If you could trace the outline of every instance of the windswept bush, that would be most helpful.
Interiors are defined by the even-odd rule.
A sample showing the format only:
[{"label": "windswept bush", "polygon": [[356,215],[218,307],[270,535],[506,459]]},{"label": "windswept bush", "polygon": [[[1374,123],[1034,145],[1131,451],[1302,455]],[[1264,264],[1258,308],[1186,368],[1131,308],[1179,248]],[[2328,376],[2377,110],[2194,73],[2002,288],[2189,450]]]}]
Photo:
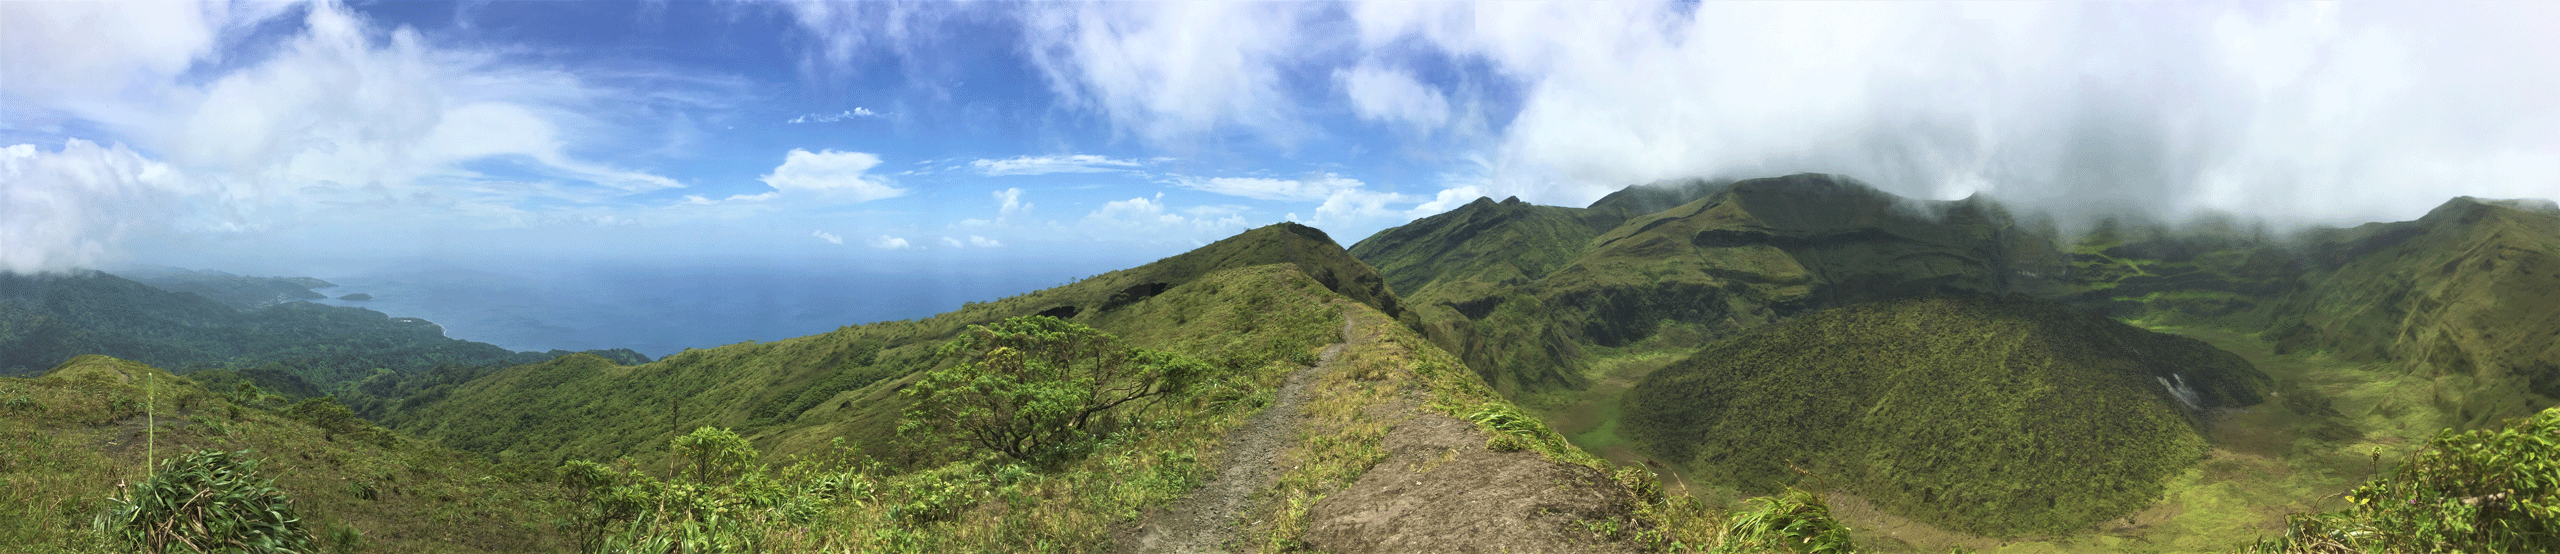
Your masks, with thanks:
[{"label": "windswept bush", "polygon": [[155,553],[174,551],[261,553],[311,552],[317,543],[284,495],[267,479],[255,476],[257,462],[245,451],[200,450],[168,462],[161,472],[139,484],[124,497],[113,499],[112,512],[100,521],[103,531],[138,551]]}]

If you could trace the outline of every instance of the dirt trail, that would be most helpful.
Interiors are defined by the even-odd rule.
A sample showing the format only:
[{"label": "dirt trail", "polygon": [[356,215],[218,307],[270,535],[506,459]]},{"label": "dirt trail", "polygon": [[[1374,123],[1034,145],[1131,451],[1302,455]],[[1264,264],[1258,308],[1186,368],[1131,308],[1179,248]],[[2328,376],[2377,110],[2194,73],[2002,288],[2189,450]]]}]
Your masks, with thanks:
[{"label": "dirt trail", "polygon": [[1231,552],[1230,546],[1244,534],[1238,520],[1249,510],[1252,493],[1272,487],[1279,474],[1281,458],[1287,450],[1300,418],[1300,408],[1318,377],[1332,366],[1334,360],[1355,336],[1354,317],[1345,314],[1342,332],[1344,340],[1324,348],[1316,365],[1291,374],[1275,394],[1271,405],[1226,436],[1227,451],[1215,476],[1190,495],[1174,502],[1144,524],[1132,544],[1122,543],[1120,551],[1149,554]]}]

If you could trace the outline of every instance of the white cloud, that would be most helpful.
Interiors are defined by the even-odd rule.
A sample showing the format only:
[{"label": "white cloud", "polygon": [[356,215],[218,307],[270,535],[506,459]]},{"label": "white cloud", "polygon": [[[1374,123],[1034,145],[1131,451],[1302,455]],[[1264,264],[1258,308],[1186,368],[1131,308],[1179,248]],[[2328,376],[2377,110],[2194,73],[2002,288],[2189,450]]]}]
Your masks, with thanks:
[{"label": "white cloud", "polygon": [[[1473,152],[1486,158],[1481,192],[1576,205],[1626,185],[1685,177],[1755,177],[1810,170],[1851,175],[1906,195],[1945,198],[1983,191],[2010,201],[2067,212],[2110,207],[2168,213],[2211,207],[2332,222],[2412,217],[2452,195],[2551,196],[2560,158],[2560,69],[2540,54],[2560,49],[2546,22],[2560,20],[2560,4],[2505,2],[2289,4],[2105,3],[1379,2],[1343,4],[1113,3],[1037,6],[1023,17],[1034,64],[1070,105],[1092,109],[1123,131],[1169,146],[1205,136],[1257,136],[1286,146],[1311,135],[1307,114],[1339,111],[1435,137],[1410,149]],[[1236,190],[1273,190],[1280,180],[1202,184]],[[1309,75],[1332,81],[1326,95],[1291,90]],[[1328,192],[1264,193],[1308,201],[1331,198]]]},{"label": "white cloud", "polygon": [[1204,178],[1184,178],[1176,180],[1177,185],[1201,191],[1264,200],[1293,201],[1315,201],[1328,200],[1341,191],[1359,189],[1365,185],[1360,181],[1328,173],[1308,179],[1283,179],[1236,177]]},{"label": "white cloud", "polygon": [[[126,4],[0,2],[0,92],[11,131],[66,134],[116,146],[140,162],[98,165],[96,171],[135,171],[143,162],[183,176],[190,196],[156,198],[165,205],[96,204],[68,208],[103,218],[148,213],[162,221],[124,220],[125,228],[163,228],[171,221],[191,232],[299,228],[426,226],[484,227],[573,222],[617,226],[630,220],[596,211],[597,205],[634,194],[683,186],[670,178],[581,156],[579,150],[623,150],[618,143],[643,134],[625,116],[707,101],[696,86],[719,78],[664,79],[630,72],[573,71],[511,63],[506,53],[432,43],[411,29],[378,29],[338,3],[157,2]],[[84,197],[59,191],[28,192],[30,187],[67,186],[63,180],[10,183],[18,196]],[[74,146],[57,155],[83,158],[90,149]],[[145,174],[126,174],[103,180],[148,180]]]},{"label": "white cloud", "polygon": [[1522,100],[1492,157],[1491,187],[1549,202],[1580,203],[1623,185],[1696,175],[1748,177],[1802,171],[1845,173],[1912,196],[1955,196],[1981,189],[2003,198],[2058,210],[2143,209],[2170,213],[2202,207],[2335,220],[2412,217],[2453,194],[2551,195],[2549,176],[2559,173],[2560,113],[2546,99],[2560,96],[2560,69],[2523,57],[2560,48],[2539,22],[2560,19],[2560,7],[2532,3],[2388,4],[2215,4],[1525,3],[1368,3],[1354,8],[1365,46],[1405,45],[1486,64],[1517,87]]},{"label": "white cloud", "polygon": [[1362,64],[1351,69],[1338,69],[1333,73],[1356,113],[1364,119],[1395,121],[1426,129],[1440,128],[1451,118],[1451,108],[1445,96],[1407,73],[1370,64]]},{"label": "white cloud", "polygon": [[1072,102],[1094,108],[1119,127],[1160,143],[1174,143],[1183,138],[1229,126],[1246,127],[1287,142],[1301,133],[1281,68],[1309,52],[1292,37],[1302,31],[1300,20],[1328,8],[1317,4],[1200,2],[1131,3],[1042,4],[1025,13],[1025,38],[1034,64],[1047,78],[1052,91]]},{"label": "white cloud", "polygon": [[887,235],[883,235],[873,240],[868,243],[875,248],[890,250],[901,250],[913,248],[906,239]]},{"label": "white cloud", "polygon": [[1240,214],[1243,208],[1232,206],[1204,206],[1178,210],[1169,208],[1162,200],[1162,192],[1153,196],[1107,202],[1101,207],[1087,215],[1077,227],[1103,239],[1133,242],[1177,244],[1204,243],[1248,228],[1247,220]]},{"label": "white cloud", "polygon": [[1447,212],[1486,195],[1480,187],[1470,185],[1449,188],[1439,191],[1433,199],[1420,203],[1403,215],[1411,220]]},{"label": "white cloud", "polygon": [[1003,190],[993,192],[992,196],[1000,203],[998,222],[1002,222],[1032,208],[1031,204],[1021,201],[1022,189],[1018,188],[1008,188]]},{"label": "white cloud", "polygon": [[845,242],[841,236],[826,232],[822,230],[817,230],[812,232],[812,236],[834,245],[841,245]]},{"label": "white cloud", "polygon": [[37,273],[92,267],[116,260],[128,238],[137,233],[172,232],[171,207],[196,192],[183,176],[165,164],[151,161],[122,146],[106,147],[72,138],[59,151],[45,152],[25,143],[0,149],[0,272]]},{"label": "white cloud", "polygon": [[1403,211],[1388,209],[1387,204],[1418,202],[1419,198],[1408,195],[1351,188],[1339,190],[1326,198],[1316,211],[1316,217],[1308,223],[1320,226],[1348,226],[1403,215]]},{"label": "white cloud", "polygon": [[998,247],[1002,245],[999,241],[980,236],[973,235],[968,238],[968,243],[973,246],[985,248],[986,247]]},{"label": "white cloud", "polygon": [[803,149],[794,149],[787,153],[783,163],[761,179],[775,190],[761,194],[732,196],[732,199],[755,200],[768,200],[787,193],[807,193],[846,198],[857,203],[895,197],[905,194],[906,190],[892,186],[875,176],[866,176],[866,172],[881,163],[880,157],[870,153],[827,150],[813,153]]},{"label": "white cloud", "polygon": [[1137,168],[1142,164],[1135,161],[1114,159],[1098,155],[1051,155],[1047,156],[1023,156],[1001,160],[980,159],[969,162],[980,174],[991,176],[1032,175],[1059,173],[1084,173],[1122,171]]},{"label": "white cloud", "polygon": [[835,114],[822,114],[814,113],[800,115],[784,123],[790,124],[817,123],[830,123],[857,118],[866,118],[881,117],[881,114],[862,107],[857,107]]},{"label": "white cloud", "polygon": [[290,4],[275,2],[224,2],[129,4],[98,2],[0,2],[0,87],[35,105],[81,104],[81,108],[105,108],[96,101],[136,100],[158,93],[158,85],[187,71],[198,61],[214,58],[222,35],[239,32],[280,15]]},{"label": "white cloud", "polygon": [[966,243],[954,238],[948,237],[942,237],[941,240],[946,247],[953,248],[962,248],[966,246]]}]

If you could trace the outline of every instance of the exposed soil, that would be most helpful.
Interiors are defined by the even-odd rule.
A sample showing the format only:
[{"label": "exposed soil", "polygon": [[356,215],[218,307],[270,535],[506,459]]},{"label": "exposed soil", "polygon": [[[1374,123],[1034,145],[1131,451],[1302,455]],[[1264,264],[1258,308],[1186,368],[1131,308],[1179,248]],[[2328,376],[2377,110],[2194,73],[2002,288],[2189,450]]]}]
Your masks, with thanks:
[{"label": "exposed soil", "polygon": [[1123,537],[1117,551],[1143,553],[1186,553],[1229,552],[1243,534],[1238,519],[1249,511],[1252,494],[1273,487],[1282,469],[1279,465],[1300,420],[1300,408],[1320,374],[1327,370],[1354,334],[1354,317],[1345,317],[1342,332],[1347,342],[1330,345],[1321,352],[1318,365],[1291,374],[1275,394],[1271,405],[1225,437],[1225,451],[1214,477],[1191,494],[1148,516],[1133,537]]},{"label": "exposed soil", "polygon": [[1382,440],[1389,455],[1349,487],[1325,496],[1308,511],[1309,528],[1301,538],[1316,550],[1339,553],[1404,552],[1633,552],[1631,545],[1609,541],[1608,532],[1633,530],[1635,502],[1630,493],[1595,469],[1550,461],[1534,451],[1496,452],[1487,449],[1488,436],[1466,421],[1422,410],[1410,402],[1397,406],[1406,416]]}]

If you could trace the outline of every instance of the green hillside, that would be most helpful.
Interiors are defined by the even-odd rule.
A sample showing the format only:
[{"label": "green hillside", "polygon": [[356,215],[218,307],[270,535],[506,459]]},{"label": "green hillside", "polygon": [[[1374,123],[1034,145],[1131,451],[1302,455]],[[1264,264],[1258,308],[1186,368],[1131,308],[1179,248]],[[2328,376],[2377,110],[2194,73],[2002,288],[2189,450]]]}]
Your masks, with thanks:
[{"label": "green hillside", "polygon": [[2435,379],[2442,390],[2434,402],[2452,418],[2446,425],[2482,429],[2502,420],[2529,415],[2560,402],[2560,211],[2521,203],[2484,201],[2465,197],[2451,201],[2413,222],[2369,226],[2317,244],[2311,285],[2274,308],[2268,337],[2287,347],[2333,351],[2354,359],[2386,359],[2405,362],[2418,376]]},{"label": "green hillside", "polygon": [[[187,374],[214,369],[207,381],[250,381],[268,390],[298,398],[344,392],[340,385],[373,379],[387,393],[389,384],[451,369],[524,364],[553,358],[567,352],[514,352],[494,345],[449,338],[437,324],[414,318],[395,318],[370,310],[290,301],[244,312],[194,293],[168,292],[104,272],[64,275],[23,275],[0,273],[0,375],[31,375],[79,355],[99,354],[134,360]],[[629,361],[646,360],[645,356],[622,349],[596,352]]]},{"label": "green hillside", "polygon": [[0,378],[0,542],[14,552],[132,552],[131,546],[111,542],[91,531],[93,520],[154,472],[154,465],[199,449],[239,452],[257,463],[257,478],[271,479],[325,552],[446,552],[539,551],[567,549],[553,525],[563,511],[553,486],[495,468],[482,458],[393,434],[329,409],[324,401],[292,406],[275,397],[207,390],[195,381],[138,363],[101,356],[82,356],[31,378]]},{"label": "green hillside", "polygon": [[2205,447],[2201,431],[2213,411],[2258,404],[2271,387],[2269,379],[2246,361],[2193,339],[2154,333],[2049,303],[2020,298],[1946,297],[1861,304],[1808,315],[1716,343],[1643,379],[1626,396],[1625,427],[1642,452],[1688,467],[1699,479],[1766,493],[1799,482],[1796,465],[1896,513],[1949,528],[1998,536],[2071,530],[2146,507],[2161,495],[2163,481],[2197,462]]},{"label": "green hillside", "polygon": [[[1582,210],[1485,201],[1383,232],[1353,249],[1398,284],[1421,283],[1410,298],[1423,330],[1497,386],[1516,396],[1585,388],[1596,349],[1682,349],[1801,313],[1862,302],[1941,293],[2019,293],[2052,296],[2072,292],[2066,261],[2046,234],[2016,223],[2004,208],[1983,199],[1939,203],[1902,199],[1844,177],[1807,174],[1722,184],[1697,181],[1626,189]],[[1666,325],[1690,329],[1677,344],[1643,343]],[[1674,201],[1683,202],[1658,211],[1635,213]]]},{"label": "green hillside", "polygon": [[337,287],[324,280],[306,277],[262,277],[242,276],[216,271],[154,266],[115,270],[116,275],[165,291],[198,295],[242,311],[249,311],[294,301],[321,299],[329,297],[312,289]]},{"label": "green hillside", "polygon": [[[1220,272],[1281,263],[1330,291],[1392,315],[1401,309],[1382,278],[1314,228],[1285,223],[1258,229],[1140,267],[1111,272],[1059,287],[972,305],[931,318],[850,326],[828,333],[770,342],[687,350],[648,364],[621,366],[593,356],[574,356],[503,370],[469,382],[429,389],[405,402],[408,408],[385,418],[387,425],[455,447],[501,458],[554,464],[566,460],[662,455],[667,439],[703,425],[733,428],[756,439],[760,448],[782,455],[813,453],[842,436],[865,448],[884,448],[903,400],[894,394],[918,373],[943,363],[932,351],[966,327],[1024,315],[1047,315],[1094,326],[1155,349],[1180,344],[1183,352],[1215,362],[1230,370],[1254,367],[1317,338],[1268,336],[1253,317],[1210,315],[1253,312],[1280,319],[1311,306],[1278,302],[1266,284],[1242,284],[1245,273],[1211,279]],[[1229,328],[1196,323],[1211,320],[1234,322]]]},{"label": "green hillside", "polygon": [[2103,228],[2072,250],[2073,280],[2092,290],[2065,298],[2067,303],[2115,316],[2169,324],[2197,324],[2259,333],[2282,351],[2324,351],[2352,360],[2398,362],[2439,391],[2424,409],[2448,414],[2442,425],[2476,429],[2560,403],[2560,293],[2560,212],[2544,203],[2457,198],[2415,221],[2368,224],[2348,229],[2311,229],[2289,237],[2219,225],[2187,226],[2131,225]]}]

